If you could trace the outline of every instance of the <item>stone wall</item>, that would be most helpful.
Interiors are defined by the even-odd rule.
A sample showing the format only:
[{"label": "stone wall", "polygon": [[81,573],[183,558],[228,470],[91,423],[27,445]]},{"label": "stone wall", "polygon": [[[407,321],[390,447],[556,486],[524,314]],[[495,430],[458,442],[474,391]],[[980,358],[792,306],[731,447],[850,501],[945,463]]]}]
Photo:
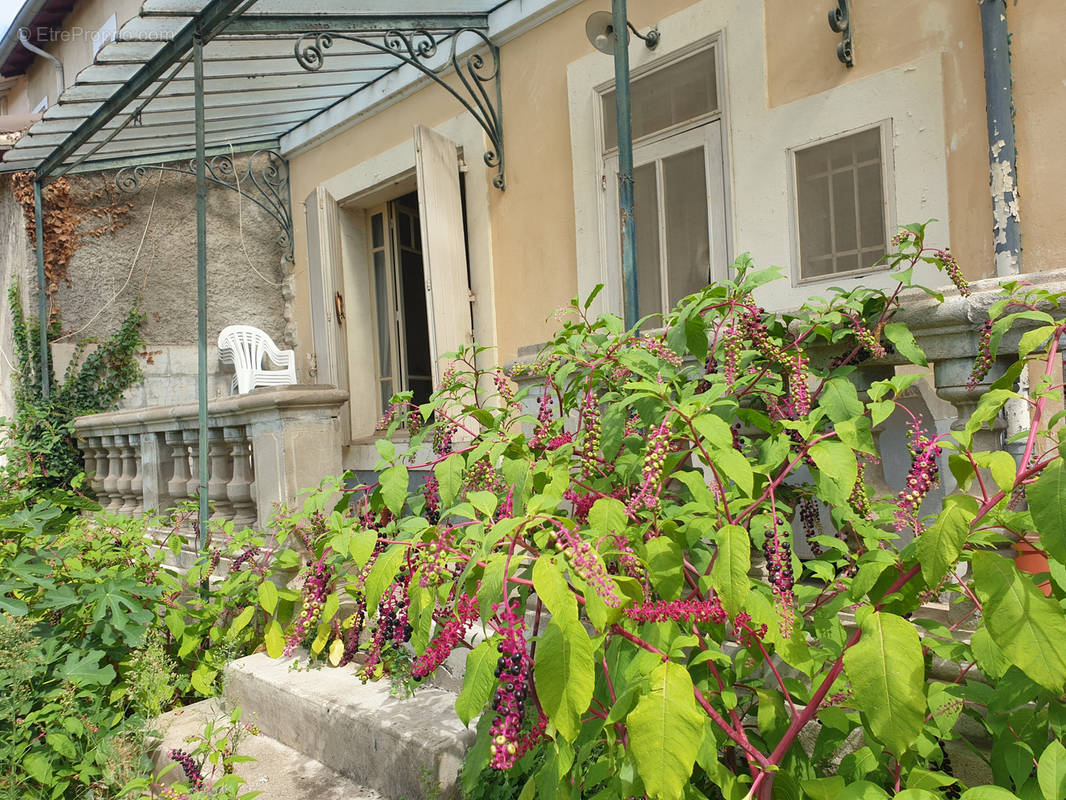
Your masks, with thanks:
[{"label": "stone wall", "polygon": [[[86,237],[68,267],[71,286],[62,285],[53,299],[61,315],[64,335],[53,345],[58,381],[78,340],[104,339],[116,330],[131,308],[137,306],[148,316],[142,331],[147,344],[142,354],[145,382],[129,391],[121,404],[124,408],[189,402],[195,399],[197,320],[195,177],[149,168],[142,175],[140,192],[129,196],[114,188],[114,171],[74,176],[70,179],[80,205],[91,192],[106,192],[104,199],[84,203],[101,207],[128,202],[133,206],[117,230]],[[208,183],[208,345],[210,370],[209,395],[228,394],[228,376],[217,375],[216,340],[223,326],[245,323],[262,329],[284,348],[293,346],[288,307],[291,301],[291,272],[284,247],[279,243],[280,227],[265,211],[230,189]],[[27,241],[17,205],[12,202],[7,180],[0,190],[0,255],[5,256],[4,283],[17,276],[35,310],[36,280],[32,243]],[[81,227],[90,228],[110,221],[88,216]],[[6,306],[0,325],[0,336],[10,327]],[[4,379],[0,392],[9,392],[9,381]]]}]

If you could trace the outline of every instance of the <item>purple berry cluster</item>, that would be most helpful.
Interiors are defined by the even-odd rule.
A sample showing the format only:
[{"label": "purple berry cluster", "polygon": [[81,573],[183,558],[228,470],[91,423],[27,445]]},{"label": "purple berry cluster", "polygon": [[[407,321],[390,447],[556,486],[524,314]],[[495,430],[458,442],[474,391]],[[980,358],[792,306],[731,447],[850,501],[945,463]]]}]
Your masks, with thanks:
[{"label": "purple berry cluster", "polygon": [[973,368],[966,387],[970,391],[974,391],[989,372],[994,362],[991,352],[991,339],[993,324],[990,319],[984,322],[980,331],[977,352]]},{"label": "purple berry cluster", "polygon": [[237,572],[246,564],[261,553],[261,548],[252,546],[246,549],[236,556],[232,562],[230,568],[231,573]]},{"label": "purple berry cluster", "polygon": [[850,316],[853,331],[860,346],[865,350],[869,357],[876,358],[882,358],[886,355],[886,351],[870,329],[866,327],[858,316]]},{"label": "purple berry cluster", "polygon": [[727,615],[718,598],[714,597],[708,600],[694,599],[670,601],[648,601],[627,607],[623,612],[626,617],[636,622],[661,622],[670,621],[692,623],[708,623],[722,624],[727,620]]},{"label": "purple berry cluster", "polygon": [[167,754],[169,758],[179,764],[182,768],[191,787],[196,790],[200,790],[204,788],[204,779],[200,767],[191,755],[183,750],[179,749],[172,749]]},{"label": "purple berry cluster", "polygon": [[588,478],[594,475],[599,469],[599,452],[601,441],[601,417],[598,403],[595,395],[591,389],[586,391],[579,412],[580,427],[584,432],[584,438],[581,451],[581,468],[583,477]]},{"label": "purple berry cluster", "polygon": [[608,572],[604,563],[588,541],[579,534],[560,524],[556,528],[552,536],[574,574],[580,577],[600,598],[608,607],[617,608],[623,603],[618,593],[617,585]]},{"label": "purple berry cluster", "polygon": [[947,249],[938,249],[933,252],[934,258],[938,261],[940,266],[946,273],[961,295],[968,296],[972,293],[968,282],[963,275],[961,269],[955,256]]},{"label": "purple berry cluster", "polygon": [[323,557],[316,560],[308,560],[305,580],[303,587],[303,600],[300,612],[286,637],[284,655],[290,656],[318,622],[326,599],[330,591],[331,576]]},{"label": "purple berry cluster", "polygon": [[410,640],[413,629],[408,620],[407,611],[409,605],[408,590],[410,571],[406,566],[400,569],[397,582],[391,585],[379,602],[377,624],[370,642],[360,676],[364,681],[370,679],[381,659],[383,651],[387,648],[400,646]]},{"label": "purple berry cluster", "polygon": [[628,504],[628,512],[637,513],[641,508],[656,509],[659,505],[659,490],[664,466],[669,447],[669,427],[665,422],[651,430],[649,437],[642,470],[642,479],[640,485]]},{"label": "purple berry cluster", "polygon": [[794,614],[794,577],[792,565],[792,552],[790,544],[782,532],[779,526],[775,525],[765,539],[763,550],[772,591],[779,604],[781,613],[781,628],[784,635],[790,634],[793,626]]},{"label": "purple berry cluster", "polygon": [[519,748],[532,660],[527,653],[524,632],[524,620],[518,612],[520,607],[517,602],[493,605],[493,610],[501,622],[502,639],[497,646],[500,655],[495,672],[499,682],[493,698],[492,705],[495,714],[490,731],[491,741],[490,750],[492,767],[501,770],[510,769],[520,756]]},{"label": "purple berry cluster", "polygon": [[682,363],[682,359],[667,346],[663,335],[640,335],[635,338],[634,345],[646,351],[669,364],[675,367],[680,367]]},{"label": "purple berry cluster", "polygon": [[459,596],[455,612],[440,629],[438,633],[429,644],[424,653],[416,657],[412,665],[412,675],[415,680],[421,680],[431,674],[445,661],[473,624],[479,617],[479,605],[475,597],[464,593]]},{"label": "purple berry cluster", "polygon": [[431,472],[426,481],[423,491],[425,499],[425,517],[430,523],[434,525],[438,523],[440,519],[440,514],[441,500],[439,492],[439,482],[434,474]]},{"label": "purple berry cluster", "polygon": [[941,454],[941,448],[934,439],[927,436],[920,428],[920,421],[916,420],[911,430],[909,448],[912,455],[912,466],[907,476],[904,487],[897,496],[895,516],[897,531],[908,527],[918,532],[917,514],[924,499],[937,482],[939,473],[938,461]]}]

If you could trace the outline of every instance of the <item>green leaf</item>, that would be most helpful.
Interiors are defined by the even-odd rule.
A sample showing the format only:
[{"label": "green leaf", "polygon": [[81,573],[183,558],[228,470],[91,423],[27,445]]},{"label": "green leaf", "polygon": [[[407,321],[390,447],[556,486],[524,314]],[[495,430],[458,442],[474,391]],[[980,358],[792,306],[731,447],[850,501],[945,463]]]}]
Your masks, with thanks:
[{"label": "green leaf", "polygon": [[621,533],[628,525],[628,517],[624,503],[614,498],[600,498],[592,506],[588,515],[589,526],[593,529],[607,533]]},{"label": "green leaf", "polygon": [[61,756],[70,760],[77,759],[77,750],[69,737],[62,733],[55,732],[46,734],[46,743]]},{"label": "green leaf", "polygon": [[368,615],[372,615],[376,610],[381,597],[384,592],[393,581],[406,554],[406,547],[399,545],[394,545],[381,554],[372,566],[365,582],[365,591]]},{"label": "green leaf", "polygon": [[891,341],[899,353],[913,363],[922,366],[927,366],[927,360],[925,354],[917,344],[913,335],[905,323],[890,323],[885,325],[883,331],[886,338]]},{"label": "green leaf", "polygon": [[941,796],[925,789],[919,788],[908,788],[894,795],[894,800],[941,800]]},{"label": "green leaf", "polygon": [[201,694],[206,696],[210,696],[214,694],[214,680],[217,674],[217,670],[213,670],[209,668],[204,664],[200,664],[192,673],[190,677],[190,682],[193,688]]},{"label": "green leaf", "polygon": [[978,505],[977,499],[969,495],[951,495],[945,499],[943,509],[933,526],[918,538],[916,548],[924,579],[931,586],[936,585],[957,560],[961,553],[969,534],[971,524],[977,513]]},{"label": "green leaf", "polygon": [[1042,345],[1055,331],[1057,326],[1053,324],[1044,326],[1027,331],[1019,337],[1018,350],[1018,359],[1023,360],[1034,350]]},{"label": "green leaf", "polygon": [[973,557],[974,587],[983,607],[985,625],[992,639],[1009,659],[1031,679],[1056,694],[1061,694],[1066,683],[1066,663],[1061,648],[1066,619],[1060,606],[1041,592],[1032,581],[1019,572],[1011,559],[986,552],[976,552]]},{"label": "green leaf", "polygon": [[650,691],[642,696],[627,718],[631,749],[635,758],[639,775],[650,797],[654,800],[678,800],[690,778],[695,760],[703,737],[704,716],[696,704],[691,677],[684,667],[671,661],[659,663],[649,676]]},{"label": "green leaf", "polygon": [[253,617],[255,612],[255,606],[248,606],[235,617],[228,630],[228,636],[233,637],[239,634],[249,623]]},{"label": "green leaf", "polygon": [[32,753],[24,758],[21,765],[23,770],[32,778],[44,786],[50,786],[52,779],[52,770],[50,765],[46,759],[38,753]]},{"label": "green leaf", "polygon": [[495,640],[485,639],[476,646],[467,656],[463,686],[455,704],[457,714],[464,724],[468,725],[473,718],[483,711],[492,694],[495,681],[494,671],[499,657]]},{"label": "green leaf", "polygon": [[749,578],[751,545],[748,533],[744,528],[734,525],[726,525],[719,530],[717,536],[717,554],[710,576],[711,584],[715,589],[724,607],[733,616],[743,608],[744,602],[750,588]]},{"label": "green leaf", "polygon": [[574,741],[581,729],[581,718],[591,702],[595,681],[592,644],[583,626],[575,617],[571,620],[553,615],[539,641],[535,655],[534,672],[538,698],[546,714],[567,741]]},{"label": "green leaf", "polygon": [[648,541],[646,545],[647,555],[647,563],[651,579],[664,600],[673,600],[677,598],[684,583],[683,568],[683,554],[680,546],[668,536],[659,536]]},{"label": "green leaf", "polygon": [[845,671],[852,688],[856,707],[865,715],[871,733],[898,758],[918,739],[922,732],[926,707],[924,684],[924,659],[917,632],[912,624],[898,616],[884,612],[871,612],[861,623],[862,634],[858,642],[844,653],[843,662]]},{"label": "green leaf", "polygon": [[1037,770],[1037,779],[1045,800],[1061,800],[1066,797],[1066,748],[1059,741],[1054,740],[1046,747],[1039,760]]},{"label": "green leaf", "polygon": [[832,776],[801,781],[801,788],[810,800],[835,800],[844,790],[846,783],[843,777],[837,776]]},{"label": "green leaf", "polygon": [[434,467],[434,473],[438,481],[442,505],[447,508],[455,502],[462,483],[462,473],[465,467],[464,457],[458,453],[454,453]]},{"label": "green leaf", "polygon": [[109,664],[98,666],[106,654],[99,650],[77,651],[68,654],[64,664],[57,670],[57,677],[80,686],[97,685],[109,685],[115,680],[116,674],[113,666]]},{"label": "green leaf", "polygon": [[1020,800],[1015,794],[1002,787],[991,785],[984,785],[971,788],[965,792],[960,796],[959,800]]},{"label": "green leaf", "polygon": [[752,495],[754,483],[754,475],[747,458],[739,452],[733,449],[727,449],[713,448],[709,454],[720,476],[724,479],[733,483],[748,496]]},{"label": "green leaf", "polygon": [[693,425],[702,438],[714,449],[727,450],[733,449],[733,434],[730,424],[720,417],[713,413],[705,413],[693,419]]},{"label": "green leaf", "polygon": [[820,406],[824,408],[830,420],[837,423],[860,416],[864,411],[864,404],[859,400],[856,386],[846,378],[835,378],[826,382],[818,402]]},{"label": "green leaf", "polygon": [[406,500],[409,488],[409,477],[407,467],[399,463],[382,471],[379,478],[382,498],[387,508],[396,516],[400,516]]},{"label": "green leaf", "polygon": [[1010,662],[992,639],[985,625],[981,623],[971,637],[971,646],[972,652],[982,672],[989,678],[997,679],[1003,676],[1011,666]]},{"label": "green leaf", "polygon": [[498,499],[495,494],[485,491],[473,491],[467,493],[466,498],[474,508],[481,512],[486,518],[491,518],[495,511],[498,504]]},{"label": "green leaf", "polygon": [[835,800],[888,800],[889,796],[881,787],[867,781],[856,781],[848,785],[840,794],[836,795]]},{"label": "green leaf", "polygon": [[273,619],[268,622],[264,632],[264,643],[267,655],[271,658],[278,658],[283,654],[285,643],[285,638],[280,623]]},{"label": "green leaf", "polygon": [[822,441],[814,444],[808,451],[820,473],[829,478],[836,484],[843,500],[850,496],[857,479],[858,469],[856,456],[850,447],[840,442]]},{"label": "green leaf", "polygon": [[576,599],[561,571],[555,558],[549,558],[541,557],[535,562],[533,570],[533,578],[534,588],[550,614],[554,616],[571,616],[576,619]]},{"label": "green leaf", "polygon": [[269,580],[265,580],[256,587],[260,605],[267,614],[273,614],[277,606],[278,598],[278,591],[276,585]]},{"label": "green leaf", "polygon": [[1060,562],[1066,562],[1066,466],[1061,458],[1048,466],[1041,474],[1036,482],[1025,489],[1034,524],[1040,534],[1041,544],[1051,557]]},{"label": "green leaf", "polygon": [[372,529],[367,529],[354,532],[349,541],[348,548],[349,554],[359,569],[364,568],[372,555],[378,539],[378,532]]}]

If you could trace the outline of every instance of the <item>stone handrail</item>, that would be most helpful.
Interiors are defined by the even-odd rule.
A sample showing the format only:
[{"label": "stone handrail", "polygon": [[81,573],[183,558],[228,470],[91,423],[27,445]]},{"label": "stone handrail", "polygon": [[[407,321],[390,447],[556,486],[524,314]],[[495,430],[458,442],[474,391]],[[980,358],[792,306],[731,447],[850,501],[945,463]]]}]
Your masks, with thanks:
[{"label": "stone handrail", "polygon": [[[211,400],[208,405],[209,465],[208,493],[215,522],[233,521],[234,526],[263,528],[276,505],[294,499],[300,489],[318,485],[323,478],[342,473],[340,408],[348,399],[348,393],[331,386],[288,386],[260,389],[247,394]],[[91,487],[105,509],[134,515],[167,510],[199,495],[199,462],[198,405],[184,404],[94,414],[76,418],[75,427]]]}]

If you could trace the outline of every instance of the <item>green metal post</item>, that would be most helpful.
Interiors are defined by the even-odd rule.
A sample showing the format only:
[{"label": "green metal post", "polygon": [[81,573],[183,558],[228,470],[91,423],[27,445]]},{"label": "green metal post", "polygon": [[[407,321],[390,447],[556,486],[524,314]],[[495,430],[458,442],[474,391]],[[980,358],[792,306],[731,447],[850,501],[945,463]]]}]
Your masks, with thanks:
[{"label": "green metal post", "polygon": [[35,180],[33,185],[36,241],[39,329],[39,355],[42,396],[47,401],[50,391],[49,348],[47,335],[48,329],[47,294],[45,267],[43,215],[41,185],[39,180]]},{"label": "green metal post", "polygon": [[203,41],[202,33],[198,29],[193,40],[196,188],[196,232],[198,367],[199,489],[199,539],[198,548],[200,552],[206,551],[207,527],[209,512],[208,483],[209,479],[207,395],[207,261],[206,228],[206,130],[204,102]]},{"label": "green metal post", "polygon": [[633,327],[638,319],[637,267],[636,262],[636,233],[634,209],[633,159],[626,0],[612,0],[613,28],[615,37],[614,54],[618,145],[619,151],[619,210],[625,322],[627,327]]}]

